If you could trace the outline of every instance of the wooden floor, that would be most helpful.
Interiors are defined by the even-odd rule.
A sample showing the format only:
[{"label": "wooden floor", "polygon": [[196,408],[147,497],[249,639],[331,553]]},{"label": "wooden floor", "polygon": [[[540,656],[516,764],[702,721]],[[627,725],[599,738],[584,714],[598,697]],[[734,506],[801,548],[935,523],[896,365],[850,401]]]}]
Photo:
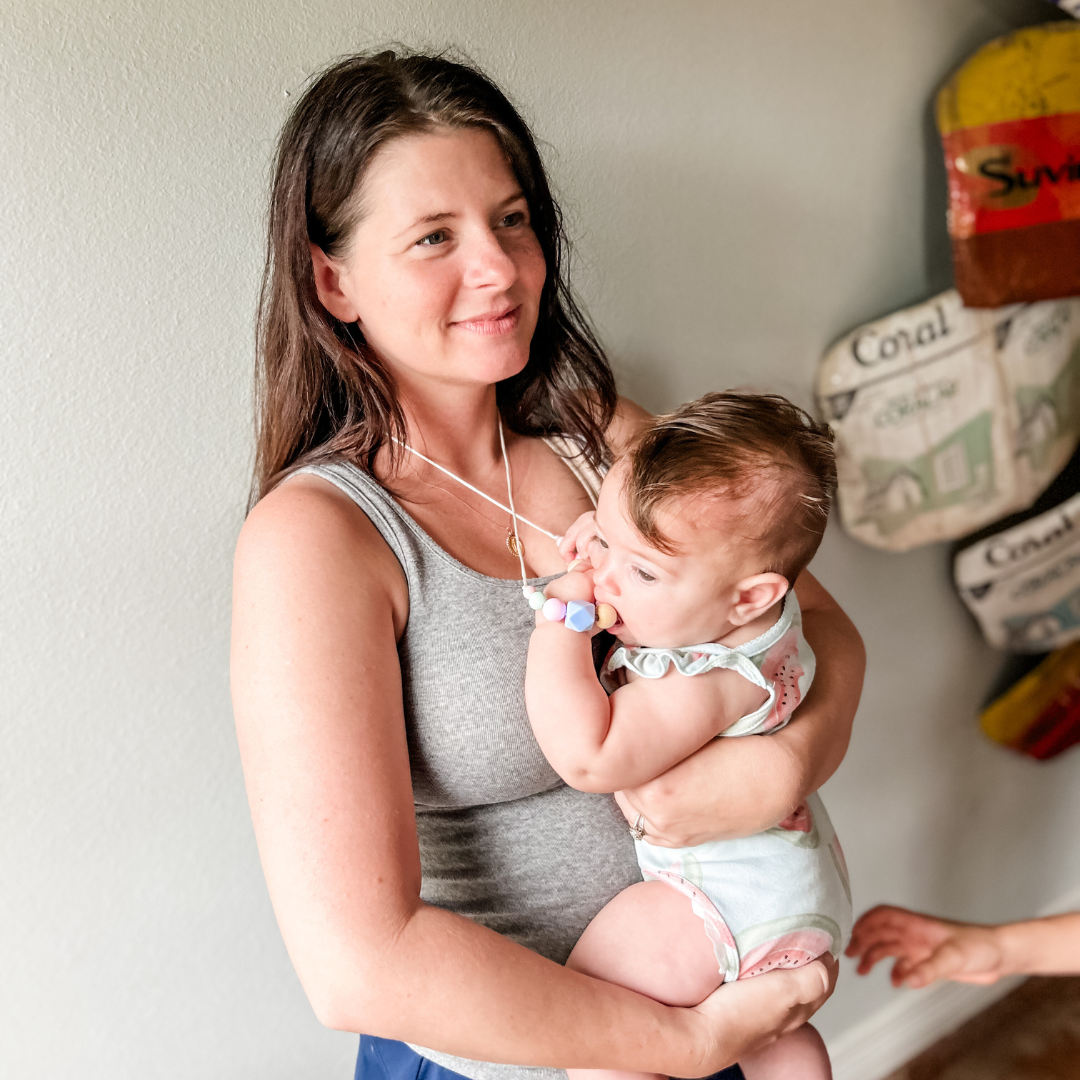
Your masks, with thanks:
[{"label": "wooden floor", "polygon": [[1033,978],[890,1076],[887,1080],[1080,1080],[1080,978]]}]

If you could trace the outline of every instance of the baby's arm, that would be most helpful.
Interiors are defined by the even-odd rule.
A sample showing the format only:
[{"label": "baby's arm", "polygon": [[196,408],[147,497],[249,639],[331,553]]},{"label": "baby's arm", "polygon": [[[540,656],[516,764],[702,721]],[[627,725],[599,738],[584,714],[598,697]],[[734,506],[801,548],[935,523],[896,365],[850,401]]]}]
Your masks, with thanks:
[{"label": "baby's arm", "polygon": [[[530,643],[526,680],[526,704],[536,738],[549,763],[569,785],[584,791],[609,792],[646,782],[678,763],[765,700],[765,693],[736,672],[716,670],[690,679],[672,670],[661,680],[636,679],[608,697],[598,682],[593,665],[590,636],[569,630],[559,623],[546,621],[539,613]],[[546,594],[566,601],[592,599],[591,575],[578,570],[548,585]]]},{"label": "baby's arm", "polygon": [[877,962],[891,956],[896,958],[891,975],[892,983],[918,989],[940,979],[972,983],[992,983],[1009,974],[1046,975],[1080,974],[1080,912],[1004,925],[982,925],[953,922],[882,904],[861,916],[855,926],[847,955],[860,957],[859,974],[866,974]]}]

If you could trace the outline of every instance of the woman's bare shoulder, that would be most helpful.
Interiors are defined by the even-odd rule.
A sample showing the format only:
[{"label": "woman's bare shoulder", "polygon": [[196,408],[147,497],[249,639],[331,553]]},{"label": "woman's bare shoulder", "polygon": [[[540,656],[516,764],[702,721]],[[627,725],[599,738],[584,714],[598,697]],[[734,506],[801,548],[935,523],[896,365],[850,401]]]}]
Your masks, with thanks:
[{"label": "woman's bare shoulder", "polygon": [[652,419],[651,414],[635,403],[624,397],[619,397],[615,413],[606,433],[607,441],[616,457],[621,454],[638,433],[644,429]]},{"label": "woman's bare shoulder", "polygon": [[237,589],[249,584],[279,588],[287,585],[305,589],[318,579],[320,592],[340,590],[339,596],[362,590],[371,601],[373,593],[383,594],[394,610],[394,621],[402,627],[407,616],[407,585],[399,562],[369,518],[348,496],[331,483],[316,476],[301,475],[281,484],[257,503],[246,519],[237,544],[234,572]]}]

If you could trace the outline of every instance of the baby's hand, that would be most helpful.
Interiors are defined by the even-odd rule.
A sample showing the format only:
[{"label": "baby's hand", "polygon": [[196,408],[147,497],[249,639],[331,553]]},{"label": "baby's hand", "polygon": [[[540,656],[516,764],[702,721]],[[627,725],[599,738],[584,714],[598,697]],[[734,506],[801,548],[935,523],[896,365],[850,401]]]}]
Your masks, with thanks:
[{"label": "baby's hand", "polygon": [[595,534],[595,511],[590,511],[581,515],[571,525],[560,540],[558,546],[560,554],[568,564],[579,558],[588,558],[588,543]]},{"label": "baby's hand", "polygon": [[855,924],[846,955],[860,958],[858,974],[867,974],[877,962],[891,956],[896,958],[890,977],[894,986],[923,987],[939,979],[982,984],[994,983],[1004,973],[1002,948],[995,927],[958,923],[931,917],[888,905],[879,905],[864,914]]},{"label": "baby's hand", "polygon": [[585,560],[579,560],[580,565],[571,564],[571,569],[565,574],[549,583],[545,588],[545,595],[549,598],[554,598],[567,602],[571,600],[594,602],[593,570]]}]

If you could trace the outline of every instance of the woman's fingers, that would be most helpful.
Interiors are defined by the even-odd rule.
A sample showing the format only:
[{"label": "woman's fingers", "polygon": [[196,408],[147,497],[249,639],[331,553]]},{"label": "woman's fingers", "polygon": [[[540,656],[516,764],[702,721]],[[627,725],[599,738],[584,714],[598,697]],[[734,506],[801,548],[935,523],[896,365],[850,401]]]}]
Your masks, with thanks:
[{"label": "woman's fingers", "polygon": [[745,1055],[766,1047],[782,1035],[801,1027],[827,999],[835,985],[836,963],[831,957],[824,957],[800,968],[781,970],[723,985],[694,1009],[712,1034],[713,1048],[702,1064],[702,1075],[718,1070]]}]

